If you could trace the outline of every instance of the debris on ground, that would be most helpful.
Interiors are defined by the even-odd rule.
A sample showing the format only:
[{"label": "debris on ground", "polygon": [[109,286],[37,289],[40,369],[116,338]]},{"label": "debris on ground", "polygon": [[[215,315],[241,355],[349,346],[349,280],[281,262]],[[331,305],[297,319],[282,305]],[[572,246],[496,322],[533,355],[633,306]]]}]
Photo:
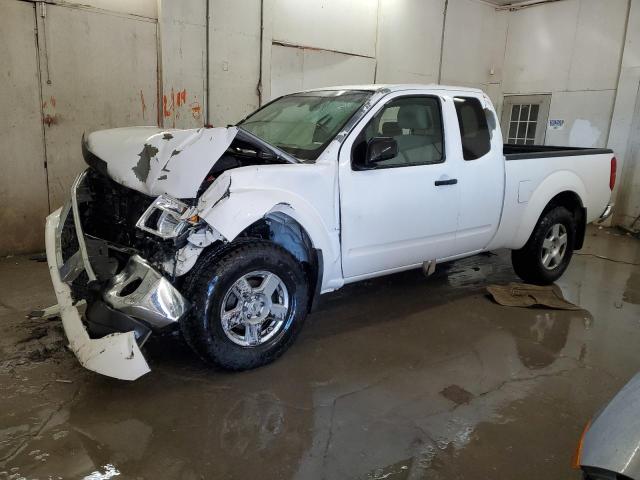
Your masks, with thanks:
[{"label": "debris on ground", "polygon": [[543,307],[555,309],[570,310],[580,310],[581,308],[565,299],[560,288],[556,285],[542,286],[511,282],[507,285],[490,285],[486,289],[497,303],[504,306],[521,307]]},{"label": "debris on ground", "polygon": [[440,394],[457,405],[461,405],[468,404],[474,397],[474,395],[460,386],[454,384],[448,386],[441,391]]},{"label": "debris on ground", "polygon": [[59,318],[60,314],[60,308],[58,304],[56,304],[49,307],[39,310],[33,310],[29,313],[25,316],[30,319],[54,319]]},{"label": "debris on ground", "polygon": [[8,369],[26,363],[39,362],[64,355],[64,349],[67,342],[61,322],[54,322],[44,319],[22,321],[14,326],[14,336],[11,341],[0,340],[0,371]]},{"label": "debris on ground", "polygon": [[47,336],[48,334],[48,330],[46,326],[37,326],[30,330],[26,337],[21,338],[16,341],[17,344],[29,342],[34,340],[38,340]]},{"label": "debris on ground", "polygon": [[29,259],[32,261],[43,263],[47,261],[46,253],[41,253],[30,256]]}]

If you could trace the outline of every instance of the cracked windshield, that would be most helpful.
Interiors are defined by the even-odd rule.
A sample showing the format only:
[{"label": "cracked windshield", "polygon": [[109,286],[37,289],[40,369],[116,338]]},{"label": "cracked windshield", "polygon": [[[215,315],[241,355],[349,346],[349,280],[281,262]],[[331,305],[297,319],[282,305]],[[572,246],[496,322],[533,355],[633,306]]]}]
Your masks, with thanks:
[{"label": "cracked windshield", "polygon": [[315,161],[324,149],[351,117],[372,94],[367,91],[336,91],[309,92],[285,96],[267,105],[243,121],[239,126],[269,143],[302,160]]}]

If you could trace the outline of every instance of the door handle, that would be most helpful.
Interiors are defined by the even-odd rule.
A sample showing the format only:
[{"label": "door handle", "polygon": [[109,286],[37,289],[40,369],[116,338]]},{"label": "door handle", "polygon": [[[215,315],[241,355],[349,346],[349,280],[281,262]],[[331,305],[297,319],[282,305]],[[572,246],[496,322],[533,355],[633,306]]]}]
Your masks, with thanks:
[{"label": "door handle", "polygon": [[457,184],[458,180],[456,179],[448,179],[446,180],[437,180],[434,182],[435,186],[452,185],[453,185]]}]

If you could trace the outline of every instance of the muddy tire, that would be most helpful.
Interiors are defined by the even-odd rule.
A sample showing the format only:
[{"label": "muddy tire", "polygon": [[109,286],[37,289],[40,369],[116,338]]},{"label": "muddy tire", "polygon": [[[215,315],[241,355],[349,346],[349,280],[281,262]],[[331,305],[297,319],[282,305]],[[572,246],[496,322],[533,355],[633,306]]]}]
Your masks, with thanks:
[{"label": "muddy tire", "polygon": [[257,240],[241,244],[221,254],[205,255],[189,274],[185,282],[185,294],[193,304],[190,312],[181,322],[181,329],[186,341],[202,359],[229,370],[247,370],[270,363],[280,356],[293,342],[302,328],[308,309],[308,282],[302,267],[289,252],[278,246],[266,241]]},{"label": "muddy tire", "polygon": [[564,273],[572,257],[576,231],[575,220],[570,211],[563,207],[554,207],[543,213],[529,239],[523,248],[512,251],[512,265],[517,275],[527,283],[542,285],[547,285],[552,283]]}]

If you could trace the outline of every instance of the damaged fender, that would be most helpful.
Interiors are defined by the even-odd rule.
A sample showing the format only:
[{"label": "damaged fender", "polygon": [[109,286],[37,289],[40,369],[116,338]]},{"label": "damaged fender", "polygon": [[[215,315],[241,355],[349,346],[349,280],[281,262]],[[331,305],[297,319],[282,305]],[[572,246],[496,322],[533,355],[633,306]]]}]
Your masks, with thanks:
[{"label": "damaged fender", "polygon": [[202,195],[198,204],[198,215],[224,237],[228,241],[232,241],[249,226],[273,212],[280,212],[291,217],[305,229],[314,247],[322,251],[324,260],[324,269],[322,291],[329,291],[340,287],[342,283],[331,279],[341,278],[338,231],[331,232],[317,211],[303,198],[285,190],[246,188],[235,185],[233,173],[227,173],[222,176]]}]

